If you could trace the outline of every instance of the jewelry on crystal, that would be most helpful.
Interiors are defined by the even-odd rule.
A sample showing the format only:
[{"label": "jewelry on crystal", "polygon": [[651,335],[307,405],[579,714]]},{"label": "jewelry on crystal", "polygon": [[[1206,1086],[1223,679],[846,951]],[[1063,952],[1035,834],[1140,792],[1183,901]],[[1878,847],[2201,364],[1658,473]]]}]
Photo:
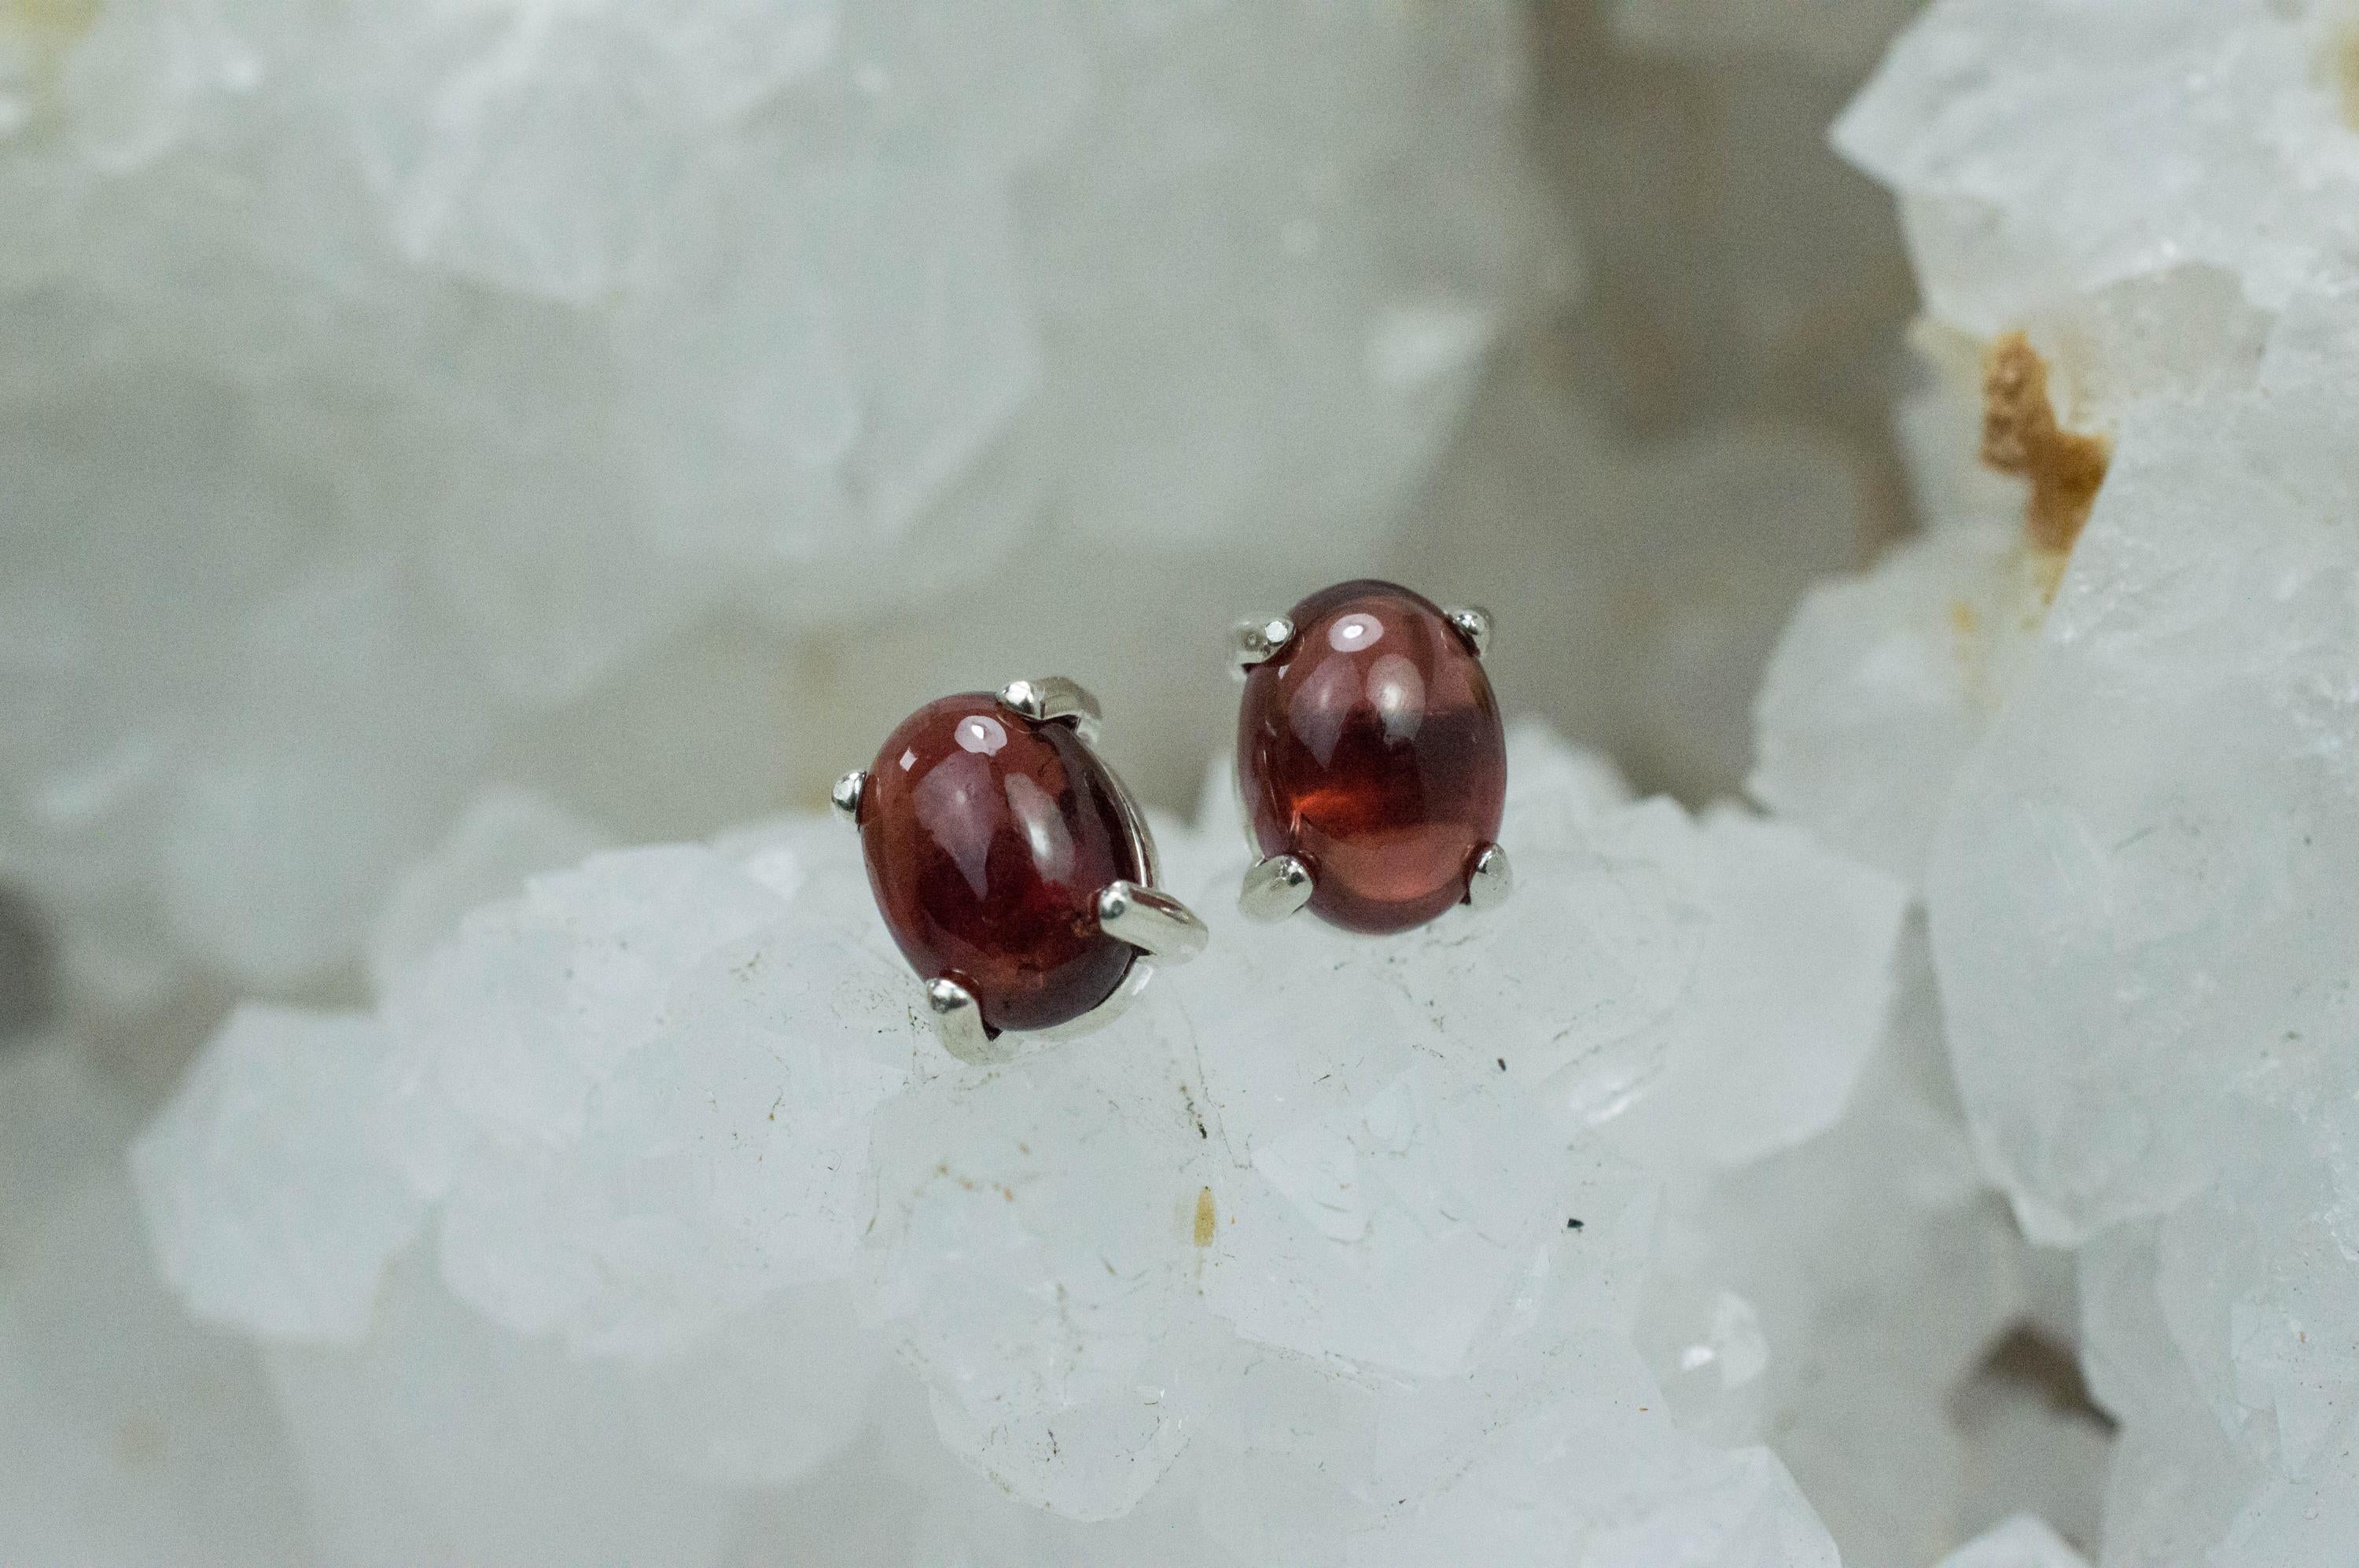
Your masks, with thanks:
[{"label": "jewelry on crystal", "polygon": [[1423,925],[1460,902],[1488,909],[1506,897],[1513,879],[1506,855],[1495,840],[1503,816],[1506,771],[1504,729],[1483,660],[1493,623],[1481,608],[1444,609],[1399,585],[1361,579],[1314,593],[1286,615],[1241,621],[1232,637],[1233,661],[1243,684],[1235,769],[1249,839],[1259,859],[1245,877],[1239,905],[1251,917],[1277,920],[1305,908],[1330,923],[1356,931],[1388,934]]},{"label": "jewelry on crystal", "polygon": [[1141,990],[1158,962],[1182,963],[1203,949],[1208,931],[1185,905],[1158,890],[1154,839],[1136,800],[1093,748],[1101,719],[1097,700],[1070,679],[1051,678],[940,699],[919,709],[889,735],[871,768],[844,774],[831,792],[835,811],[860,832],[870,886],[889,933],[920,978],[941,1043],[957,1058],[980,1064],[1009,1060],[1016,1032],[1082,1033],[1108,1022]]}]

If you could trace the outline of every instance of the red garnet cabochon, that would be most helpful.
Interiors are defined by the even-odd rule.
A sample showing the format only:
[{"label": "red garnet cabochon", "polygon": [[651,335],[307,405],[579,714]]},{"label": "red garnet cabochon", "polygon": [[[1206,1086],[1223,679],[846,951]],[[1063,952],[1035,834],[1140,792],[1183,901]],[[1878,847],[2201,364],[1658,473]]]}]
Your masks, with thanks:
[{"label": "red garnet cabochon", "polygon": [[1044,1029],[1079,1018],[1113,995],[1129,970],[1136,950],[1099,931],[1094,905],[1098,890],[1115,879],[1147,882],[1114,779],[1067,723],[1031,723],[1007,711],[989,693],[969,693],[935,700],[906,719],[886,740],[870,770],[857,814],[867,871],[879,909],[900,951],[922,977],[954,979],[974,996],[984,1024],[994,1030]]},{"label": "red garnet cabochon", "polygon": [[1337,584],[1306,599],[1290,613],[1297,632],[1281,654],[1250,670],[1240,713],[1236,763],[1250,830],[1262,856],[1291,853],[1310,866],[1315,889],[1308,908],[1333,924],[1373,934],[1404,931],[1431,920],[1464,898],[1475,853],[1495,840],[1503,813],[1506,769],[1503,726],[1482,660],[1433,603],[1394,584],[1364,580]]}]

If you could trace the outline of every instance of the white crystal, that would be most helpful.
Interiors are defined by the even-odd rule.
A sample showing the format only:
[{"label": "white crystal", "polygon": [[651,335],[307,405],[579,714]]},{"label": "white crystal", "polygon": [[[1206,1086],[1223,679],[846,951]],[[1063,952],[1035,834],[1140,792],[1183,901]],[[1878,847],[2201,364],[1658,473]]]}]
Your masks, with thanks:
[{"label": "white crystal", "polygon": [[301,1465],[316,1550],[333,1561],[369,1564],[444,1561],[577,1561],[603,1556],[695,1564],[718,1558],[722,1494],[649,1462],[632,1418],[634,1392],[625,1368],[612,1363],[586,1365],[557,1346],[505,1333],[452,1299],[439,1284],[429,1255],[413,1254],[395,1270],[370,1339],[353,1347],[276,1346],[266,1353],[271,1381]]},{"label": "white crystal", "polygon": [[426,5],[400,16],[359,18],[352,45],[356,77],[379,88],[354,106],[354,139],[393,237],[407,258],[512,292],[582,306],[625,284],[657,236],[658,221],[701,150],[793,82],[824,68],[835,46],[835,5],[824,0],[775,6],[685,3],[636,7]]},{"label": "white crystal", "polygon": [[959,1073],[895,1102],[877,1115],[873,1154],[878,1171],[875,1272],[884,1308],[928,1382],[943,1441],[1016,1496],[1077,1519],[1107,1519],[1130,1511],[1176,1457],[1186,1437],[1188,1343],[1212,1156],[1195,1116],[1196,1089],[1171,1053],[1169,1004],[1134,1011],[1093,1049],[1049,1052],[988,1077]]},{"label": "white crystal", "polygon": [[1985,531],[1945,530],[1902,547],[1868,575],[1824,583],[1807,596],[1779,643],[1757,702],[1758,751],[1747,788],[1777,815],[1807,824],[1824,840],[1916,884],[1956,771],[1980,735],[1990,708],[1987,626],[2006,625],[2019,613],[2006,602],[2015,530],[2003,527]]},{"label": "white crystal", "polygon": [[2036,1517],[2019,1514],[2002,1522],[1942,1559],[1937,1568],[2088,1568],[2087,1560]]},{"label": "white crystal", "polygon": [[158,1564],[294,1560],[303,1554],[300,1491],[252,1347],[191,1323],[179,1300],[157,1279],[120,1149],[128,1116],[106,1085],[67,1048],[0,1041],[0,1561]]},{"label": "white crystal", "polygon": [[385,1033],[372,1019],[252,1007],[234,1016],[133,1150],[133,1165],[164,1277],[198,1316],[271,1336],[298,1340],[353,1341],[366,1333],[389,1259],[415,1236],[426,1214],[422,1198],[373,1141],[371,1126],[386,1052]]},{"label": "white crystal", "polygon": [[876,1309],[851,1280],[835,1280],[777,1292],[723,1325],[683,1355],[633,1366],[626,1375],[634,1424],[653,1464],[688,1477],[740,1487],[774,1486],[802,1478],[853,1443],[868,1423],[875,1385],[887,1347]]},{"label": "white crystal", "polygon": [[834,929],[796,920],[753,941],[718,946],[671,987],[664,1025],[589,1094],[581,1127],[571,1134],[548,1127],[529,1144],[481,1147],[463,1163],[445,1211],[441,1261],[458,1293],[498,1320],[526,1332],[558,1332],[579,1347],[645,1354],[690,1339],[783,1287],[838,1279],[851,1272],[872,1208],[866,1120],[903,1083],[917,1030],[904,974]]},{"label": "white crystal", "polygon": [[1740,1568],[1835,1568],[1837,1550],[1774,1457],[1760,1448],[1723,1455],[1680,1438],[1667,1421],[1638,1422],[1575,1401],[1496,1432],[1472,1455],[1461,1477],[1430,1509],[1356,1548],[1349,1560],[1354,1565],[1408,1565],[1446,1560],[1529,1561],[1534,1553],[1576,1548],[1580,1561],[1612,1568],[1685,1562],[1725,1563]]},{"label": "white crystal", "polygon": [[2314,978],[2359,929],[2359,909],[2333,870],[2359,831],[2359,778],[2345,762],[2355,655],[2346,632],[2359,541],[2348,526],[2357,476],[2344,459],[2359,413],[2333,387],[2291,379],[2256,392],[2145,406],[2126,420],[2110,476],[2018,689],[1958,784],[1935,853],[1929,894],[1961,1083],[2035,1234],[2074,1240],[2094,1225],[2166,1209],[2212,1179],[2226,1125],[2336,1083],[2343,1006]]},{"label": "white crystal", "polygon": [[455,930],[461,918],[471,909],[516,894],[528,877],[564,868],[604,846],[604,834],[538,791],[495,785],[480,791],[439,845],[404,872],[375,920],[366,946],[371,978],[382,995],[400,973],[425,957]]},{"label": "white crystal", "polygon": [[1943,319],[1983,333],[2006,329],[2047,304],[2191,260],[2233,271],[2255,302],[2275,310],[2303,292],[2328,293],[2351,283],[2354,229],[2347,197],[2359,175],[2348,145],[2353,97],[2346,20],[2334,5],[2195,0],[2159,5],[2126,0],[2059,6],[2038,0],[1944,0],[1903,35],[1875,80],[1835,128],[1837,146],[1905,196],[1904,211],[1930,307]]},{"label": "white crystal", "polygon": [[[870,1210],[866,1116],[904,1082],[916,1033],[902,971],[881,954],[872,922],[812,924],[778,898],[777,851],[766,855],[768,887],[711,853],[680,847],[593,858],[581,871],[537,882],[521,901],[475,916],[423,975],[431,1011],[409,1013],[399,992],[387,1007],[412,1057],[387,1119],[408,1135],[416,1173],[430,1188],[448,1182],[440,1256],[454,1290],[498,1321],[529,1333],[559,1332],[578,1346],[645,1354],[690,1342],[781,1288],[841,1279],[851,1272]],[[839,872],[815,879],[842,909],[866,890]]]},{"label": "white crystal", "polygon": [[[926,1506],[856,1528],[923,1542],[974,1536],[1014,1563],[1147,1549],[1173,1561],[1411,1562],[1584,1541],[1599,1562],[1831,1563],[1829,1539],[1776,1458],[1680,1431],[1635,1342],[1665,1184],[1685,1191],[1835,1123],[1881,1028],[1899,890],[1781,826],[1624,800],[1609,769],[1526,727],[1507,833],[1528,834],[1515,902],[1378,945],[1299,920],[1257,939],[1227,904],[1209,901],[1216,943],[1103,1033],[978,1072],[941,1055],[872,907],[853,836],[815,819],[754,824],[718,844],[600,855],[468,916],[364,1018],[242,1015],[141,1145],[143,1187],[162,1256],[192,1303],[266,1342],[324,1541],[362,1560],[514,1556],[523,1542],[663,1540],[671,1560],[712,1560],[738,1495],[887,1465]],[[1785,1376],[1782,1346],[1729,1295],[1716,1334],[1732,1387]],[[1218,887],[1243,870],[1225,833],[1165,824],[1173,865]],[[1809,975],[1807,1006],[1780,1012],[1762,988],[1776,968]],[[1774,1110],[1758,1130],[1729,1126],[1729,1086]],[[533,1460],[522,1433],[564,1426],[559,1459]],[[262,1066],[345,1063],[327,1084]],[[1067,1523],[1019,1526],[1024,1504]],[[918,1384],[879,1367],[889,1345]]]},{"label": "white crystal", "polygon": [[[1972,474],[1973,414],[1959,373],[1917,401],[1903,422],[1936,535],[1865,582],[1825,593],[1792,632],[1764,696],[1760,796],[1924,882],[1952,1064],[1976,1148],[2034,1237],[2076,1247],[2082,1356],[2094,1397],[2123,1425],[2104,1497],[2104,1562],[2338,1562],[2351,1553],[2359,1505],[2339,1465],[2359,1369],[2349,1352],[2350,1015],[2343,993],[2354,908],[2334,872],[2353,853],[2353,497],[2348,221],[2326,193],[2350,182],[2350,17],[2338,5],[2047,5],[1956,0],[1930,7],[1838,131],[1842,146],[1900,191],[1940,347],[1947,330],[2027,332],[2064,426],[2112,443],[2094,511],[2038,599],[2010,598],[2004,502]],[[2026,605],[1977,691],[1943,669],[1942,602]],[[2078,1562],[2024,1523],[1956,1560]],[[2018,1410],[2001,1429],[2037,1432],[2040,1418]]]},{"label": "white crystal", "polygon": [[[1637,1336],[1683,1425],[1721,1443],[1772,1441],[1852,1561],[1921,1563],[1954,1542],[1971,1483],[1973,1452],[1951,1410],[1985,1348],[2030,1304],[2027,1261],[2001,1205],[1985,1191],[1947,1077],[1930,965],[1920,931],[1904,942],[1900,1002],[1843,1120],[1809,1141],[1674,1192]],[[2027,1434],[2042,1457],[2060,1464],[2061,1432]]]},{"label": "white crystal", "polygon": [[1685,874],[1709,920],[1693,985],[1670,1035],[1667,1081],[1648,1101],[1636,1107],[1618,1137],[1650,1163],[1669,1169],[1745,1165],[1824,1131],[1837,1121],[1879,1040],[1892,996],[1889,967],[1903,913],[1905,890],[1891,878],[1825,853],[1800,832],[1730,809],[1714,810],[1695,826],[1670,811],[1639,809],[1620,824],[1602,824],[1600,837],[1626,854],[1643,845]]},{"label": "white crystal", "polygon": [[[1479,1339],[1520,1281],[1564,1271],[1593,1277],[1586,1289],[1606,1290],[1608,1267],[1595,1259],[1617,1214],[1638,1201],[1644,1188],[1615,1166],[1568,1161],[1544,1115],[1503,1077],[1451,1094],[1441,1073],[1413,1069],[1355,1105],[1260,1145],[1250,1169],[1212,1188],[1227,1203],[1206,1257],[1201,1284],[1206,1304],[1248,1338],[1309,1355],[1338,1356],[1411,1377],[1441,1378],[1466,1370]],[[1568,1216],[1598,1225],[1599,1238],[1569,1233]]]},{"label": "white crystal", "polygon": [[674,846],[617,852],[531,883],[519,898],[489,906],[463,921],[459,937],[406,975],[386,999],[386,1012],[405,1087],[426,1113],[445,1108],[487,1135],[543,1142],[553,1128],[578,1135],[592,1091],[658,1029],[670,990],[686,971],[723,946],[784,920],[788,906],[729,864],[696,847]]}]

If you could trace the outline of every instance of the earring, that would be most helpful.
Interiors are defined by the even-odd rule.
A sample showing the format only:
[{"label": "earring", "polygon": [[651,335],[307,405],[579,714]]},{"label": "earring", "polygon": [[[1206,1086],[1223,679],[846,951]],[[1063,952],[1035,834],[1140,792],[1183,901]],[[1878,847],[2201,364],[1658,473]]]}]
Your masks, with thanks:
[{"label": "earring", "polygon": [[834,809],[860,832],[870,886],[889,933],[921,979],[941,1042],[955,1057],[981,1064],[1008,1060],[1015,1052],[1005,1034],[1020,1031],[1084,1032],[1112,1019],[1146,984],[1155,961],[1185,962],[1205,946],[1207,929],[1182,903],[1158,890],[1153,836],[1133,796],[1093,750],[1101,716],[1096,700],[1071,680],[1053,678],[940,699],[919,709],[889,735],[871,768],[844,774],[831,791]]},{"label": "earring", "polygon": [[1504,810],[1506,767],[1503,724],[1482,661],[1492,625],[1484,610],[1443,608],[1390,583],[1363,580],[1338,584],[1309,596],[1286,615],[1241,622],[1233,637],[1234,665],[1244,682],[1235,762],[1248,834],[1259,859],[1245,877],[1239,904],[1249,916],[1276,920],[1306,907],[1330,923],[1359,932],[1392,933],[1424,924],[1460,902],[1488,909],[1507,896],[1513,874],[1496,838]]}]

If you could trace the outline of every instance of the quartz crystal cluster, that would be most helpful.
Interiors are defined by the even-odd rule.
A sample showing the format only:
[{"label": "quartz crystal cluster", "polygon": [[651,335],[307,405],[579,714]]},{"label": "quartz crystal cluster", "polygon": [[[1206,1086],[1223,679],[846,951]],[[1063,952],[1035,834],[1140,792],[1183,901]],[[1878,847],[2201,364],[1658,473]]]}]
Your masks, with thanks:
[{"label": "quartz crystal cluster", "polygon": [[637,836],[703,830],[780,803],[779,691],[821,633],[912,610],[1031,552],[1115,555],[1131,581],[1247,538],[1277,568],[1369,533],[1433,460],[1517,290],[1534,221],[1510,130],[1522,77],[1509,6],[990,0],[447,0],[344,6],[294,0],[0,0],[0,875],[40,898],[75,994],[116,1010],[154,1007],[190,968],[283,996],[345,973],[403,866],[441,840],[483,779],[523,782]]},{"label": "quartz crystal cluster", "polygon": [[[1788,1470],[1751,1433],[1814,1395],[1762,1342],[1794,1301],[1777,1276],[1835,1216],[1765,1216],[1753,1189],[1824,1134],[1881,1060],[1906,898],[1898,881],[1750,815],[1628,800],[1603,764],[1529,728],[1515,736],[1506,838],[1517,847],[1516,902],[1377,943],[1303,920],[1256,936],[1225,897],[1249,859],[1233,826],[1162,824],[1169,885],[1215,917],[1212,949],[1104,1032],[979,1070],[945,1057],[866,892],[855,836],[827,820],[789,819],[714,842],[602,853],[478,909],[395,968],[374,1012],[242,1008],[136,1145],[131,1165],[166,1279],[199,1317],[259,1343],[317,1539],[356,1562],[555,1554],[690,1563],[746,1560],[818,1530],[854,1530],[883,1561],[924,1561],[961,1539],[977,1562],[1419,1563],[1451,1561],[1834,1564],[1836,1549]],[[1702,1245],[1666,1261],[1659,1238],[1769,1225],[1784,1257]]]},{"label": "quartz crystal cluster", "polygon": [[[1874,362],[1901,267],[1856,217],[1865,183],[1798,153],[1913,7],[1903,0],[1601,0],[1539,6],[900,0],[0,0],[0,875],[29,891],[78,1003],[152,1004],[191,968],[224,1011],[159,1106],[85,1012],[0,1042],[0,1562],[875,1564],[875,1567],[2309,1568],[2359,1561],[2359,12],[2330,0],[1931,0],[1835,123],[1835,146],[1891,191],[1922,297],[1904,386],[1823,367]],[[1212,779],[1190,822],[1162,816],[1163,884],[1210,919],[1211,948],[1102,1033],[965,1066],[948,1056],[872,898],[856,835],[815,813],[819,789],[918,700],[1034,670],[1033,634],[1101,636],[1114,680],[1193,692],[1226,616],[1284,592],[1208,602],[1338,556],[1505,612],[1489,670],[1509,719],[1503,905],[1378,941],[1236,914],[1232,763],[1175,721],[1164,762]],[[933,613],[1011,593],[1041,550],[1120,546],[1059,582],[1122,588],[1025,615]],[[1524,277],[1552,220],[1514,148],[1524,135],[1584,234],[1587,279]],[[1624,782],[1615,763],[1702,798],[1748,748],[1752,804],[1690,810]],[[1924,526],[1867,568],[1788,596],[1900,508]],[[1510,338],[1558,281],[1560,354]],[[1612,762],[1517,713],[1543,703],[1614,746]],[[1415,497],[1430,527],[1383,545],[1384,515]],[[1114,706],[1110,753],[1161,712]],[[787,755],[841,718],[856,745]]]},{"label": "quartz crystal cluster", "polygon": [[1928,532],[1868,574],[1813,593],[1779,648],[1762,696],[1757,797],[1830,843],[1912,880],[1923,894],[1952,1066],[1978,1149],[2030,1237],[2076,1251],[2082,1367],[2122,1432],[2104,1497],[2103,1563],[2344,1563],[2359,1553],[2359,1406],[2354,953],[2359,951],[2359,326],[2352,216],[2359,176],[2359,16],[2336,5],[1941,0],[1903,38],[1834,133],[1840,147],[1897,191],[1926,295],[1919,387],[1900,415]]}]

